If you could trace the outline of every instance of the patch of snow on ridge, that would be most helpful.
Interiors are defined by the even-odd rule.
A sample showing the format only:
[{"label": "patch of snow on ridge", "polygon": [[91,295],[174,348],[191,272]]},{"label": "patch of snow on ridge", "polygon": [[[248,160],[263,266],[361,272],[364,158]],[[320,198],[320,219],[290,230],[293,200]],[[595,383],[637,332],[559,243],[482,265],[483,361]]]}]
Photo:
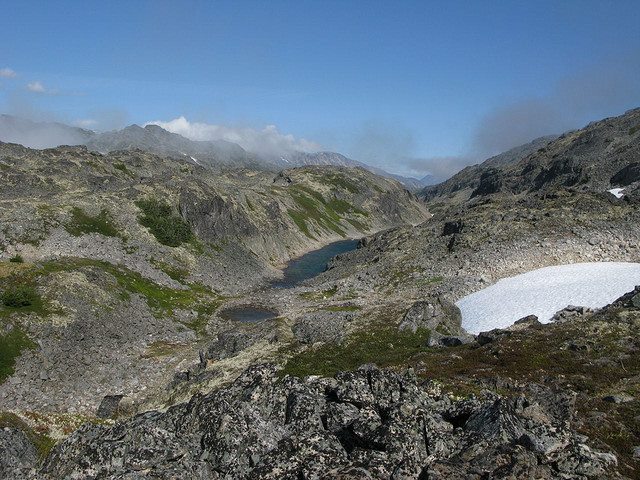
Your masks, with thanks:
[{"label": "patch of snow on ridge", "polygon": [[462,315],[462,326],[468,331],[475,334],[497,328],[506,328],[522,317],[533,314],[537,316],[542,323],[548,323],[555,313],[569,305],[583,306],[591,308],[600,308],[610,303],[640,284],[640,263],[612,262],[593,262],[546,267],[512,277],[503,279],[491,286],[462,298],[455,304],[460,308]]},{"label": "patch of snow on ridge", "polygon": [[189,157],[196,163],[196,164],[201,166],[201,164],[197,159],[192,156]]},{"label": "patch of snow on ridge", "polygon": [[617,198],[622,198],[624,195],[624,193],[621,193],[626,189],[622,188],[614,188],[607,191],[612,194]]}]

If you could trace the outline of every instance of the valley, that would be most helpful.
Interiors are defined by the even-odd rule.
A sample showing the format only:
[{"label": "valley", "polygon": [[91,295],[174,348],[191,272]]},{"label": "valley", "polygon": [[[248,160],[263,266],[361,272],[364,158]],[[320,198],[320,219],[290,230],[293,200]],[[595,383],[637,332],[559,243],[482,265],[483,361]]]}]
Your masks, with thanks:
[{"label": "valley", "polygon": [[[537,269],[590,263],[637,266],[640,262],[639,178],[633,166],[639,157],[640,109],[561,136],[546,138],[464,172],[463,178],[412,195],[399,183],[357,167],[306,166],[274,172],[249,168],[220,170],[137,149],[100,154],[78,146],[36,150],[9,143],[0,143],[1,235],[0,285],[3,352],[0,397],[3,424],[36,458],[14,469],[47,478],[112,478],[146,471],[161,478],[610,478],[634,478],[639,463],[632,447],[639,443],[640,365],[637,361],[640,296],[633,277],[596,304],[570,306],[558,297],[553,311],[496,321],[509,301],[521,307],[534,292],[517,279],[513,288],[491,296],[488,314],[475,303],[466,308],[460,300]],[[609,289],[607,276],[590,280],[593,298]],[[480,317],[472,327],[463,321],[469,313]]]}]

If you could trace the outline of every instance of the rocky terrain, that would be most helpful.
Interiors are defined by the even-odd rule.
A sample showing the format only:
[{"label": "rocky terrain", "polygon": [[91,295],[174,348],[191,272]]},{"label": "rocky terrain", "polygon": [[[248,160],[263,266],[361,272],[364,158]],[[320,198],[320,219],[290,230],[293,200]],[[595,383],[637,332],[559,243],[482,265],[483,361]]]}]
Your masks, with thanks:
[{"label": "rocky terrain", "polygon": [[639,153],[638,136],[640,121],[640,109],[634,109],[621,116],[593,122],[583,129],[566,133],[551,142],[547,136],[507,153],[507,162],[500,156],[488,160],[480,165],[467,168],[440,186],[426,188],[423,192],[424,196],[434,202],[441,198],[448,197],[448,203],[454,198],[459,202],[478,196],[484,196],[499,193],[521,194],[527,192],[539,192],[563,188],[598,190],[614,187],[624,187],[640,180],[637,162]]},{"label": "rocky terrain", "polygon": [[441,183],[425,187],[420,192],[420,196],[428,200],[439,197],[444,197],[452,195],[459,191],[476,190],[483,173],[518,162],[527,156],[546,146],[550,142],[556,139],[558,136],[545,136],[534,140],[527,144],[516,147],[486,160],[479,164],[466,167],[448,179]]},{"label": "rocky terrain", "polygon": [[[0,288],[2,292],[2,343],[13,347],[4,356],[0,400],[1,410],[94,416],[105,395],[124,395],[123,406],[134,412],[143,402],[162,403],[175,374],[198,359],[218,332],[232,329],[235,323],[218,316],[219,309],[280,274],[279,267],[290,258],[327,243],[407,223],[418,223],[427,218],[426,209],[396,182],[380,178],[364,170],[323,167],[310,167],[273,174],[251,170],[218,174],[186,162],[160,157],[141,151],[100,155],[78,146],[37,151],[11,144],[0,144],[0,173],[2,184]],[[269,352],[269,341],[264,341],[262,356]]]},{"label": "rocky terrain", "polygon": [[[0,459],[0,470],[17,478],[551,478],[637,478],[640,474],[640,288],[597,311],[570,306],[545,325],[527,316],[509,328],[471,335],[464,331],[455,301],[500,279],[540,267],[587,261],[640,262],[639,213],[640,109],[558,137],[517,160],[519,153],[466,172],[459,188],[448,184],[422,204],[396,184],[359,169],[308,167],[273,174],[251,171],[212,173],[187,162],[165,159],[140,151],[98,155],[76,147],[36,152],[5,143],[0,165],[4,185],[2,291],[13,292],[2,311],[5,344],[22,344],[0,390],[2,445],[12,445]],[[265,284],[290,257],[343,237],[362,238],[358,249],[335,257],[323,274],[289,289]],[[255,323],[233,323],[218,314],[222,308],[252,304],[277,311],[277,318]],[[15,284],[38,294],[22,307]],[[624,187],[620,198],[607,190]]]},{"label": "rocky terrain", "polygon": [[[511,329],[491,332],[460,349],[434,349],[417,353],[410,360],[411,367],[396,372],[365,365],[352,372],[339,372],[334,378],[282,376],[272,364],[250,367],[231,385],[160,412],[148,412],[110,426],[85,425],[53,449],[37,474],[41,478],[427,478],[431,479],[506,478],[620,478],[618,468],[630,470],[631,455],[622,458],[600,449],[609,446],[584,434],[607,430],[607,440],[624,449],[634,430],[636,401],[628,394],[600,394],[615,391],[616,381],[623,381],[626,391],[638,392],[638,377],[630,384],[616,363],[624,362],[627,369],[638,369],[638,330],[640,326],[640,288],[597,313],[577,314],[571,319],[543,326],[531,318]],[[13,435],[15,448],[2,456],[4,471],[25,476],[36,473],[37,451],[18,429],[5,429],[5,435]],[[547,355],[534,349],[543,341],[552,349]],[[446,373],[446,383],[435,380]],[[590,343],[597,334],[600,343]],[[519,380],[505,378],[518,374]]]}]

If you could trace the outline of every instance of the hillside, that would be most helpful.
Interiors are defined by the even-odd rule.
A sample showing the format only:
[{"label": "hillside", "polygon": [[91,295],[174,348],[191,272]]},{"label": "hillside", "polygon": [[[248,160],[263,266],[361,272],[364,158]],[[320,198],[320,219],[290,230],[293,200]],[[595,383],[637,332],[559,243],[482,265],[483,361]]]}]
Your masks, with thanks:
[{"label": "hillside", "polygon": [[[419,223],[426,218],[426,209],[397,183],[374,175],[365,170],[336,167],[304,167],[275,174],[249,170],[218,174],[194,164],[138,151],[122,151],[103,156],[78,146],[35,151],[14,144],[0,144],[0,180],[1,184],[0,285],[4,301],[0,309],[3,328],[0,343],[19,337],[17,349],[1,361],[0,410],[43,411],[59,414],[93,415],[105,395],[124,394],[134,410],[145,401],[162,402],[181,362],[197,362],[199,349],[206,349],[218,333],[234,324],[216,315],[220,308],[279,275],[278,267],[292,257],[339,239],[353,238],[407,223]],[[264,356],[274,349],[267,344],[255,353]]]},{"label": "hillside", "polygon": [[516,147],[486,160],[480,164],[468,166],[445,181],[438,184],[425,187],[419,192],[419,196],[428,200],[440,197],[447,197],[453,195],[467,195],[478,187],[482,174],[493,169],[503,167],[510,164],[518,162],[527,156],[535,152],[546,145],[551,141],[557,138],[556,136],[545,136],[534,140],[527,144]]},{"label": "hillside", "polygon": [[602,191],[617,187],[624,187],[640,179],[637,161],[640,150],[640,109],[633,109],[618,117],[614,117],[591,123],[585,128],[566,133],[555,139],[545,137],[474,166],[468,167],[444,183],[424,189],[420,195],[430,201],[445,201],[449,198],[461,202],[476,196],[484,196],[498,193],[507,194],[519,194],[535,191],[549,191],[565,187]]}]

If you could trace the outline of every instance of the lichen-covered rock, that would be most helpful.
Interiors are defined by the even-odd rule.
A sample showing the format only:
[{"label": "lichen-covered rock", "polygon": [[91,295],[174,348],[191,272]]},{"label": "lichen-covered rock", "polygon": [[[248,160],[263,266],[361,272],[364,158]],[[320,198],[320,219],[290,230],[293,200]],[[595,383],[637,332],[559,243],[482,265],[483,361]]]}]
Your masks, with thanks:
[{"label": "lichen-covered rock", "polygon": [[615,473],[616,457],[590,450],[584,443],[585,438],[572,431],[573,397],[532,383],[512,399],[492,395],[476,399],[454,400],[418,382],[411,372],[400,374],[367,366],[352,372],[341,372],[334,378],[279,378],[274,366],[261,365],[249,368],[232,385],[204,396],[196,395],[187,403],[171,407],[165,412],[147,412],[111,427],[84,426],[55,448],[38,474],[40,478],[198,478],[202,479],[423,478],[602,478]]},{"label": "lichen-covered rock", "polygon": [[16,479],[25,478],[30,471],[36,467],[38,459],[38,453],[36,448],[24,432],[18,429],[6,427],[0,429],[0,478],[7,479]]}]

